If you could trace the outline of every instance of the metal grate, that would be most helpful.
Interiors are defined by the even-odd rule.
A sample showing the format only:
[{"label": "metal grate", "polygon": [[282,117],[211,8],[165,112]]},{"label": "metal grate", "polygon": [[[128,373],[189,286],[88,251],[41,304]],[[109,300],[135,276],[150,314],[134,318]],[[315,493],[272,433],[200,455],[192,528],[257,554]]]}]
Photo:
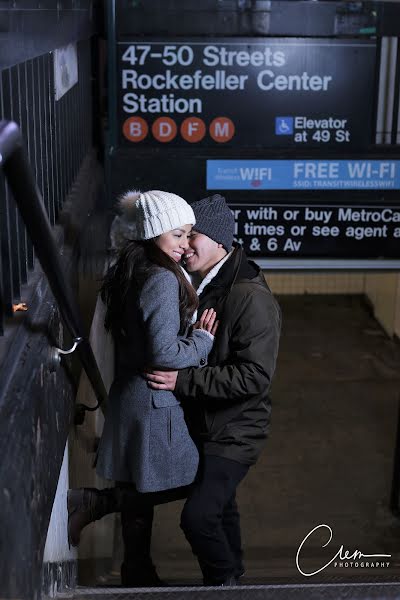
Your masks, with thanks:
[{"label": "metal grate", "polygon": [[[241,586],[226,588],[204,587],[138,588],[134,589],[124,588],[77,588],[72,600],[151,600],[220,600],[367,600],[385,600],[391,598],[400,598],[400,583],[330,584],[324,584],[302,584],[262,585]],[[60,600],[64,595],[58,595]]]},{"label": "metal grate", "polygon": [[[82,161],[92,145],[91,70],[91,57],[90,40],[78,41],[78,83],[59,100],[55,101],[53,56],[51,52],[0,71],[0,119],[16,121],[20,126],[26,145],[30,162],[51,224],[55,224],[59,212],[77,174]],[[24,300],[21,296],[21,286],[27,282],[29,272],[34,267],[34,252],[11,194],[0,170],[0,228],[1,250],[0,273],[0,336],[4,330],[4,318],[12,316],[12,305]]]}]

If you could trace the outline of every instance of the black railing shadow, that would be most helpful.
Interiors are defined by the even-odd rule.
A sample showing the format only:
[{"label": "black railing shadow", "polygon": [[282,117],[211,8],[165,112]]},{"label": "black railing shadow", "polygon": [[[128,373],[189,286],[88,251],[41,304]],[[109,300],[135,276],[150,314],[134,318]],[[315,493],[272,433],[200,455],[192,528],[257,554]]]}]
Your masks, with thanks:
[{"label": "black railing shadow", "polygon": [[67,284],[67,279],[61,262],[59,249],[56,245],[47,215],[27,157],[22,136],[18,125],[11,121],[0,121],[0,165],[6,177],[7,181],[35,250],[38,259],[47,278],[50,287],[59,308],[62,319],[72,339],[79,341],[76,351],[95,393],[97,400],[97,406],[91,407],[81,404],[76,405],[75,423],[83,423],[85,411],[95,411],[100,405],[104,412],[107,401],[107,392],[89,341],[84,335],[84,329],[77,301]]}]

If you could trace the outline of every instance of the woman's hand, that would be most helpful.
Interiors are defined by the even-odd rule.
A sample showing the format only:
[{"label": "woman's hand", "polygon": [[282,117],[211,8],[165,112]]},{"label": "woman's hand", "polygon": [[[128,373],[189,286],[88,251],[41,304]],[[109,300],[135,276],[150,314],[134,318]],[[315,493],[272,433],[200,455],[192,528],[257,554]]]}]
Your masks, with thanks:
[{"label": "woman's hand", "polygon": [[193,329],[203,329],[212,334],[213,336],[216,333],[219,323],[216,319],[217,316],[215,311],[212,307],[204,310],[199,320],[193,325]]}]

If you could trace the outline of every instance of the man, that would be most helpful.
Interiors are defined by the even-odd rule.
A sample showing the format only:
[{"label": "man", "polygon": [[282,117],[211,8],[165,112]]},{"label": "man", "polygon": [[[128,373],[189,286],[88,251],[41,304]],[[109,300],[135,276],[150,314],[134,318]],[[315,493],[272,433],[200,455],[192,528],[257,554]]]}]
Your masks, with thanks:
[{"label": "man", "polygon": [[172,390],[181,400],[186,411],[190,432],[199,445],[201,459],[199,471],[183,510],[181,526],[199,562],[205,585],[235,585],[243,573],[242,552],[239,517],[235,498],[237,487],[261,452],[267,435],[270,416],[270,402],[268,393],[276,362],[280,331],[280,310],[267,285],[260,268],[247,259],[242,247],[233,243],[234,221],[232,214],[223,197],[218,194],[191,204],[197,220],[190,241],[190,247],[184,256],[187,270],[193,274],[199,297],[199,315],[206,308],[212,307],[216,310],[219,325],[212,351],[208,359],[208,366],[171,372],[153,371],[147,374],[149,385],[155,389]]}]

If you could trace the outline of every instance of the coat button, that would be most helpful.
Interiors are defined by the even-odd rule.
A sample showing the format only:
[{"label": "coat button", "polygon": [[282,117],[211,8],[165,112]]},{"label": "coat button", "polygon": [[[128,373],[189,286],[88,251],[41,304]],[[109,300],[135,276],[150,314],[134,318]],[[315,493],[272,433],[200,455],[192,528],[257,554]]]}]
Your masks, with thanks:
[{"label": "coat button", "polygon": [[203,366],[206,364],[206,360],[203,358],[201,358],[200,361],[200,365]]}]

